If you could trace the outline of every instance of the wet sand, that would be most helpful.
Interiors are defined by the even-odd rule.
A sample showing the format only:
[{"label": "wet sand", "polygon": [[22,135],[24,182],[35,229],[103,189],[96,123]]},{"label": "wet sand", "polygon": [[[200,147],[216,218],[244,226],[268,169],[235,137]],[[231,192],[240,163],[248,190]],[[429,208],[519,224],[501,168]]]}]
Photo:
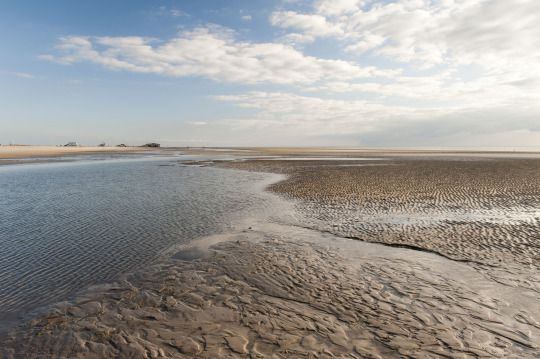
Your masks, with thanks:
[{"label": "wet sand", "polygon": [[[210,242],[219,242],[206,250],[204,244],[179,251],[173,259],[128,276],[111,285],[91,289],[71,304],[60,305],[47,316],[34,320],[24,333],[14,337],[7,345],[28,357],[97,358],[244,358],[326,358],[337,357],[360,358],[449,358],[518,358],[539,356],[540,324],[536,316],[540,307],[534,296],[523,292],[506,293],[488,285],[489,290],[481,291],[486,281],[463,263],[447,266],[429,254],[392,248],[393,253],[381,253],[374,248],[366,249],[361,242],[347,244],[329,235],[322,237],[318,232],[275,226],[224,235],[220,238],[210,238]],[[477,279],[472,288],[461,278],[452,279],[449,270]]]},{"label": "wet sand", "polygon": [[247,218],[238,224],[236,231],[203,239],[189,246],[175,249],[173,258],[122,278],[114,284],[89,289],[74,302],[62,304],[18,331],[4,345],[7,357],[128,358],[187,357],[320,358],[340,357],[361,358],[532,358],[540,356],[540,285],[538,231],[540,191],[540,161],[531,159],[460,158],[396,158],[390,156],[378,161],[314,161],[245,160],[201,163],[229,168],[288,174],[288,178],[268,188],[287,200],[285,210],[271,216]]},{"label": "wet sand", "polygon": [[461,149],[454,148],[438,149],[412,148],[364,148],[342,147],[242,147],[235,148],[233,147],[226,148],[196,147],[185,147],[181,149],[187,154],[198,155],[222,154],[225,155],[236,155],[244,157],[267,156],[284,156],[289,157],[314,156],[338,156],[344,158],[354,158],[371,156],[402,157],[420,156],[425,158],[434,157],[446,157],[465,156],[469,157],[512,158],[540,158],[540,151],[537,150],[533,151],[517,150],[511,151],[499,149],[495,150],[465,148]]},{"label": "wet sand", "polygon": [[540,159],[459,158],[446,159],[410,158],[406,159],[384,158],[367,161],[253,160],[216,163],[222,167],[288,174],[289,178],[271,186],[269,190],[299,201],[298,208],[306,217],[309,227],[331,232],[340,236],[436,252],[451,259],[494,266],[514,264],[538,268],[540,264],[540,233],[538,229],[540,218]]}]

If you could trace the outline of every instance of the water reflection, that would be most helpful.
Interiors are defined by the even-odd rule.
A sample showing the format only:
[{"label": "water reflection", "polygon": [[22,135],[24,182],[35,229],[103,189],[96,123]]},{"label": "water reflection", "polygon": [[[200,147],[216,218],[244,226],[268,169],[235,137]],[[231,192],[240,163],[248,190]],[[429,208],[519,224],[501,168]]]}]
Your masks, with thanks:
[{"label": "water reflection", "polygon": [[90,284],[110,281],[118,274],[140,267],[156,258],[160,252],[174,244],[183,243],[196,237],[213,233],[222,227],[231,213],[244,210],[263,201],[254,184],[268,176],[255,173],[243,173],[227,170],[177,166],[166,166],[175,162],[158,157],[134,160],[88,161],[65,163],[5,166],[0,169],[0,302],[0,322],[16,321],[20,314],[66,298]]}]

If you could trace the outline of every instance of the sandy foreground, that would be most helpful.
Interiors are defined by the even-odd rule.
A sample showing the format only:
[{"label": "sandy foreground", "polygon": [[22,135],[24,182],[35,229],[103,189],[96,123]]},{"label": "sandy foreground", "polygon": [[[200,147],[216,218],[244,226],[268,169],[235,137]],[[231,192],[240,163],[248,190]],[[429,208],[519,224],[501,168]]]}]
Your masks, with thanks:
[{"label": "sandy foreground", "polygon": [[255,216],[237,223],[234,231],[202,239],[174,250],[171,259],[120,278],[117,282],[88,289],[72,302],[59,304],[54,309],[11,334],[3,346],[6,357],[113,358],[332,358],[540,358],[540,254],[539,237],[540,161],[532,159],[456,158],[448,159],[387,157],[368,161],[281,161],[260,159],[194,163],[246,170],[288,174],[288,178],[269,187],[290,209],[271,217]]},{"label": "sandy foreground", "polygon": [[47,146],[0,146],[0,159],[26,158],[27,157],[42,157],[68,155],[89,154],[102,153],[118,153],[143,151],[146,149],[139,147],[69,147]]},{"label": "sandy foreground", "polygon": [[10,345],[29,357],[134,358],[156,357],[179,358],[201,357],[206,358],[286,358],[319,357],[378,358],[401,357],[421,358],[440,357],[471,358],[478,357],[523,358],[540,354],[537,341],[540,325],[532,319],[539,304],[517,309],[507,303],[516,292],[481,294],[476,290],[484,284],[480,280],[474,289],[457,280],[451,280],[445,270],[452,269],[480,278],[478,274],[463,267],[447,268],[442,272],[426,258],[411,259],[379,256],[363,257],[361,248],[347,248],[347,253],[337,247],[330,236],[327,243],[314,241],[312,233],[297,230],[294,242],[280,238],[278,232],[249,230],[225,236],[202,257],[193,260],[193,253],[205,248],[193,248],[178,252],[175,259],[131,275],[106,287],[94,289],[72,304],[60,305],[48,315],[31,322],[29,331],[15,338]]}]

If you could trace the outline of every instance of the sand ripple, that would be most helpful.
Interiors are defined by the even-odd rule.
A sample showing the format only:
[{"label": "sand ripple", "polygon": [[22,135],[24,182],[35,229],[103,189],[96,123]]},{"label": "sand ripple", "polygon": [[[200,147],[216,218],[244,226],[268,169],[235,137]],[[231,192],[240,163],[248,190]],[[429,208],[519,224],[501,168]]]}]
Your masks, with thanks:
[{"label": "sand ripple", "polygon": [[48,316],[32,322],[27,333],[19,333],[6,346],[29,356],[48,353],[71,358],[154,357],[186,358],[196,356],[207,358],[264,357],[325,357],[376,358],[401,357],[411,358],[432,357],[472,358],[491,357],[505,358],[532,357],[540,355],[538,336],[540,326],[525,309],[513,319],[504,315],[504,303],[497,299],[479,295],[461,283],[430,271],[417,262],[404,260],[368,258],[354,265],[334,251],[310,243],[285,241],[267,236],[257,244],[247,240],[250,234],[230,236],[231,241],[214,245],[208,257],[192,261],[179,260],[155,266],[128,277],[123,281],[83,296],[75,304],[62,306]]},{"label": "sand ripple", "polygon": [[297,207],[306,217],[303,223],[317,229],[328,231],[342,236],[374,242],[414,247],[439,253],[452,259],[475,262],[490,266],[517,265],[539,269],[540,262],[540,159],[482,159],[478,158],[406,159],[382,160],[378,165],[362,166],[352,166],[354,161],[280,161],[256,160],[222,163],[221,166],[260,171],[286,173],[290,175],[289,179],[273,185],[271,189],[290,198],[300,200]]}]

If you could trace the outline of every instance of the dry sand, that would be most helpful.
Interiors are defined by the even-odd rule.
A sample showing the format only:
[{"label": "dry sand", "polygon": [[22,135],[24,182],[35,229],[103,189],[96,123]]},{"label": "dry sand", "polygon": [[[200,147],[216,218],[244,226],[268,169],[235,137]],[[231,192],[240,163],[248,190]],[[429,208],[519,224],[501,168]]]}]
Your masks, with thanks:
[{"label": "dry sand", "polygon": [[147,149],[139,147],[69,147],[47,146],[0,146],[0,159],[26,158],[27,157],[43,157],[69,155],[90,154],[103,153],[116,153],[144,151]]},{"label": "dry sand", "polygon": [[530,160],[452,158],[448,159],[389,159],[382,161],[280,161],[254,160],[213,163],[218,166],[289,174],[289,178],[269,188],[292,201],[296,211],[279,213],[279,221],[266,218],[247,219],[236,232],[205,239],[179,251],[172,259],[127,276],[108,286],[92,288],[71,303],[65,303],[12,334],[3,347],[6,357],[123,358],[332,358],[540,358],[540,290],[538,216],[534,210],[540,206],[540,160]]}]

